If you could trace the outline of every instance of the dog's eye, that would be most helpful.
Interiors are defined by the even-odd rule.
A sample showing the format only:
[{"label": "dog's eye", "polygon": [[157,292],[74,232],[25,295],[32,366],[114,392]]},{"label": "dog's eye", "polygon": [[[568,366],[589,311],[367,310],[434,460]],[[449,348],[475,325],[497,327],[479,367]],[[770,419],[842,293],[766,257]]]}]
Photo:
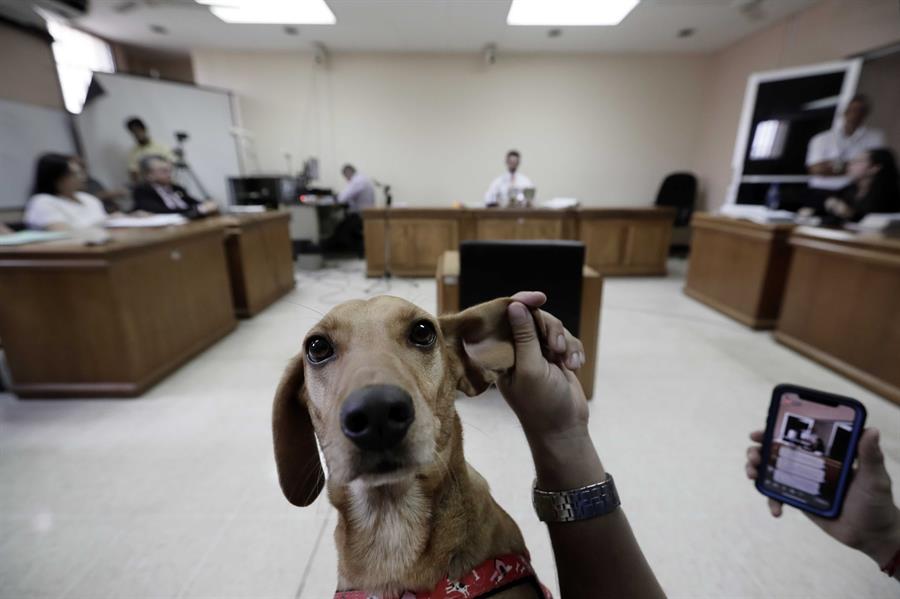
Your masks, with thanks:
[{"label": "dog's eye", "polygon": [[306,348],[307,357],[311,363],[319,363],[324,361],[331,357],[334,353],[333,345],[324,337],[320,336],[314,336],[307,341]]},{"label": "dog's eye", "polygon": [[410,342],[417,346],[424,347],[428,347],[434,344],[437,336],[434,326],[429,320],[423,320],[415,323],[410,330],[409,337]]}]

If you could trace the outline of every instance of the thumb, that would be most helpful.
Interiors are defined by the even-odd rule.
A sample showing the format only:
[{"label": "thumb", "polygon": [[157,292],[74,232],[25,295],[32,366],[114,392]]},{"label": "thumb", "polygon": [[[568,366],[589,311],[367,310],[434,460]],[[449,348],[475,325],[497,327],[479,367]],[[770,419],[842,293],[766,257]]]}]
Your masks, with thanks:
[{"label": "thumb", "polygon": [[884,470],[884,456],[879,445],[880,439],[880,434],[877,428],[868,428],[864,430],[859,442],[858,449],[859,469],[862,471],[871,471],[875,469]]},{"label": "thumb", "polygon": [[507,308],[507,312],[512,331],[515,348],[516,364],[534,364],[536,360],[543,360],[534,320],[530,312],[522,303],[512,302]]}]

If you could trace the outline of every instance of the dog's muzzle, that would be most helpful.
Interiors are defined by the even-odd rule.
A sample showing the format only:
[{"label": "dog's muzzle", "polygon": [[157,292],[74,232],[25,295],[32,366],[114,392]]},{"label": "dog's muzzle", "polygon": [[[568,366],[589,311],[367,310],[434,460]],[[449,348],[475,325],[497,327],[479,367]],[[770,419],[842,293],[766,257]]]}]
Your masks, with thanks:
[{"label": "dog's muzzle", "polygon": [[345,436],[361,449],[367,451],[382,451],[394,448],[402,441],[415,418],[414,406],[410,394],[399,387],[392,385],[371,385],[353,391],[343,403],[340,416],[342,430]]}]

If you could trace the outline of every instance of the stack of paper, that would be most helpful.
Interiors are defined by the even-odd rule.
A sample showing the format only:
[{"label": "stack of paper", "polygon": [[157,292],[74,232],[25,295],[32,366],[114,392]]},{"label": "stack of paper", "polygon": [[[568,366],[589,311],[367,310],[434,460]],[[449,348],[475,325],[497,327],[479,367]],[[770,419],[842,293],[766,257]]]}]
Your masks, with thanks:
[{"label": "stack of paper", "polygon": [[70,234],[63,232],[26,230],[6,235],[0,235],[0,246],[10,246],[44,242],[58,240],[68,238]]},{"label": "stack of paper", "polygon": [[766,206],[752,205],[727,204],[721,207],[720,213],[729,217],[748,220],[763,224],[786,223],[793,223],[796,218],[796,214],[792,212],[784,210],[770,210]]},{"label": "stack of paper", "polygon": [[178,214],[156,214],[148,216],[125,216],[108,218],[105,224],[106,227],[115,228],[132,228],[161,227],[179,225],[189,222],[185,217]]}]

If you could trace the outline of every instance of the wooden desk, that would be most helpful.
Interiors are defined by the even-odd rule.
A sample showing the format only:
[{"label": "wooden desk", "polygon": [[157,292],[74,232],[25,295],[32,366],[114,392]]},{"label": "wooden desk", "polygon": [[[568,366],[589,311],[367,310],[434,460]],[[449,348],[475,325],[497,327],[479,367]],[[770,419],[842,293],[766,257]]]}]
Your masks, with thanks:
[{"label": "wooden desk", "polygon": [[293,289],[295,284],[291,243],[289,231],[290,213],[283,210],[263,213],[232,216],[233,225],[228,227],[226,234],[226,249],[232,293],[236,314],[241,317],[251,317]]},{"label": "wooden desk", "polygon": [[[583,270],[583,280],[581,297],[580,326],[579,336],[585,351],[585,364],[576,374],[588,399],[592,399],[596,367],[602,299],[603,277],[586,265]],[[459,303],[459,283],[460,263],[459,252],[455,250],[445,252],[438,261],[436,270],[437,294],[437,309],[438,315],[458,312],[460,308]]]},{"label": "wooden desk", "polygon": [[85,246],[67,242],[0,248],[0,333],[13,379],[12,391],[21,397],[67,397],[136,396],[234,328],[236,324],[229,286],[223,239],[227,219],[212,218],[175,228],[113,231],[113,242],[100,246]]},{"label": "wooden desk", "polygon": [[[605,275],[665,275],[669,243],[675,212],[673,208],[595,208],[572,210],[512,209],[392,208],[389,219],[391,264],[393,274],[401,276],[432,276],[439,257],[446,251],[458,250],[459,242],[469,240],[559,239],[580,240],[586,244],[586,264]],[[380,276],[384,270],[385,208],[372,208],[363,211],[367,276]]]},{"label": "wooden desk", "polygon": [[773,328],[778,317],[791,254],[787,239],[794,226],[789,224],[762,224],[711,214],[695,213],[691,223],[693,231],[691,252],[684,292],[691,297],[755,329]]},{"label": "wooden desk", "polygon": [[576,238],[584,243],[586,252],[585,263],[605,276],[616,275],[666,275],[669,249],[675,215],[674,208],[655,207],[651,208],[623,208],[619,209],[585,208],[577,211],[578,234]]},{"label": "wooden desk", "polygon": [[793,254],[775,337],[778,341],[823,364],[900,405],[900,240],[832,230],[800,227],[790,237]]}]

